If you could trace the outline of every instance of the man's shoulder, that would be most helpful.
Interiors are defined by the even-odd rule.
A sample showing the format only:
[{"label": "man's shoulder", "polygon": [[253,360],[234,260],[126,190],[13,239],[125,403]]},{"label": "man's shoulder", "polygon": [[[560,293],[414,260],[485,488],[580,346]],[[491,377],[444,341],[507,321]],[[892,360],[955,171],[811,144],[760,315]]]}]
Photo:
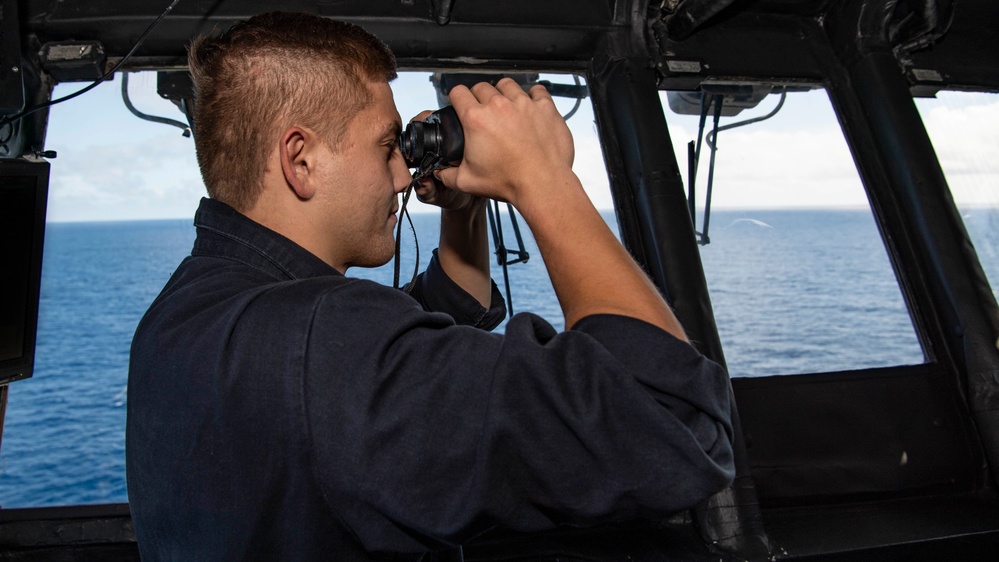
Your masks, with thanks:
[{"label": "man's shoulder", "polygon": [[319,276],[302,279],[282,279],[262,273],[251,267],[218,259],[195,257],[184,261],[140,321],[133,338],[133,363],[152,364],[163,358],[184,362],[193,350],[204,350],[201,356],[220,356],[221,350],[231,350],[234,356],[267,351],[276,355],[294,353],[317,332],[324,333],[343,330],[362,331],[367,326],[377,324],[383,326],[407,307],[419,306],[403,292],[370,281],[336,275]]},{"label": "man's shoulder", "polygon": [[279,316],[286,314],[300,314],[304,308],[308,309],[345,300],[354,303],[390,303],[409,305],[413,301],[401,291],[367,280],[336,274],[297,279],[281,277],[240,262],[214,256],[193,256],[182,262],[150,309],[150,313],[159,308],[201,311],[212,309],[218,312],[238,310],[244,312],[264,308],[267,313]]}]

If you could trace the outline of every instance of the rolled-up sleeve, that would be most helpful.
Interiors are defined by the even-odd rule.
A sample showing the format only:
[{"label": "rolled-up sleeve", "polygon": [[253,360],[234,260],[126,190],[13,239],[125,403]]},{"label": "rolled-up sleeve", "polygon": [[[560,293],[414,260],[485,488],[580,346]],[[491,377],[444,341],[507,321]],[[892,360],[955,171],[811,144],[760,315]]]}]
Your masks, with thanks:
[{"label": "rolled-up sleeve", "polygon": [[440,265],[436,248],[427,269],[419,275],[407,289],[410,295],[420,303],[424,310],[431,312],[442,312],[451,315],[457,324],[475,327],[486,330],[492,330],[501,323],[506,314],[506,304],[495,283],[491,281],[491,300],[489,309],[482,306],[480,302],[451,279]]},{"label": "rolled-up sleeve", "polygon": [[459,543],[494,526],[526,531],[546,530],[560,524],[588,524],[672,513],[690,506],[726,486],[733,476],[728,381],[723,369],[659,328],[635,319],[610,315],[588,316],[567,332],[558,333],[543,319],[526,313],[513,317],[502,336],[454,324],[449,317],[362,294],[371,289],[354,285],[352,298],[330,298],[316,310],[306,363],[306,415],[313,445],[316,474],[331,506],[368,551],[414,551]]}]

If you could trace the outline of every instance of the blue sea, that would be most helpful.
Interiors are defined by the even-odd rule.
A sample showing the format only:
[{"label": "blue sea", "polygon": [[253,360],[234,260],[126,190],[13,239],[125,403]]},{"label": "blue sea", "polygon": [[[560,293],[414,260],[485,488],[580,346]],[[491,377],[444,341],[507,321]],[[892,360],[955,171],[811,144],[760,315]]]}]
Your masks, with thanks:
[{"label": "blue sea", "polygon": [[[99,223],[55,223],[47,226],[34,378],[12,383],[0,453],[0,505],[4,508],[126,501],[124,442],[127,367],[130,340],[136,324],[180,260],[188,254],[195,234],[189,220]],[[715,211],[711,218],[711,244],[702,247],[702,257],[731,376],[769,376],[921,363],[924,359],[870,211]],[[509,268],[513,310],[537,312],[561,330],[563,320],[543,263],[528,230],[522,225],[530,261]],[[996,252],[997,212],[974,211],[964,217],[994,286],[999,279],[999,257]],[[437,216],[415,215],[422,263],[426,263],[438,237]],[[405,235],[403,246],[402,278],[412,275],[415,252],[411,236]],[[376,270],[348,272],[388,284],[392,277],[392,264]],[[493,276],[503,290],[503,272],[495,267]],[[514,237],[508,226],[505,237],[509,246]],[[616,229],[612,214],[604,218]]]}]

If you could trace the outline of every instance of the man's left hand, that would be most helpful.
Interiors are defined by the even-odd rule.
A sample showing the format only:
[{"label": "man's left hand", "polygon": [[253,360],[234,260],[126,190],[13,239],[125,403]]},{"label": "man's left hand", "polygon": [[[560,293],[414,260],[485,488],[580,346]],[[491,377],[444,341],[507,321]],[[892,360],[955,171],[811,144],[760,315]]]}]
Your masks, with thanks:
[{"label": "man's left hand", "polygon": [[[433,205],[449,211],[474,211],[480,209],[486,200],[481,197],[461,192],[447,187],[431,175],[421,180],[415,192],[419,200],[423,203]],[[411,121],[423,121],[433,113],[429,110],[425,110],[414,117]]]},{"label": "man's left hand", "polygon": [[447,211],[471,211],[478,210],[485,201],[483,198],[446,187],[443,183],[431,176],[423,179],[415,190],[416,195],[421,202],[437,206]]}]

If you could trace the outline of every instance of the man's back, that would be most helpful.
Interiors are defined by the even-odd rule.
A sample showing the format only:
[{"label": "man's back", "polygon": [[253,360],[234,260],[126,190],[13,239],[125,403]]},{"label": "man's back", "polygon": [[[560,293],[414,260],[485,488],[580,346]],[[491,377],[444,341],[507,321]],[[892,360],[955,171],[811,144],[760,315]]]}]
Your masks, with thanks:
[{"label": "man's back", "polygon": [[[666,302],[597,213],[573,171],[572,137],[550,96],[540,84],[527,92],[510,79],[453,89],[449,96],[464,130],[463,160],[413,188],[417,196],[442,207],[439,250],[410,295],[365,281],[344,279],[338,272],[386,263],[392,256],[399,195],[415,182],[397,145],[402,122],[388,84],[396,73],[389,47],[359,27],[307,14],[269,13],[251,18],[216,36],[195,39],[188,58],[196,88],[195,145],[210,199],[202,202],[194,250],[139,325],[132,348],[126,454],[133,519],[140,548],[146,559],[356,558],[364,553],[416,554],[462,543],[493,527],[530,531],[665,515],[688,507],[728,484],[733,476],[728,379],[720,367],[696,353]],[[502,336],[483,331],[504,313],[489,273],[486,197],[511,202],[532,229],[569,329],[559,334],[544,320],[526,313],[512,317]]]},{"label": "man's back", "polygon": [[[227,257],[193,256],[182,264],[141,323],[135,337],[131,359],[127,442],[129,489],[143,558],[180,560],[315,559],[334,549],[349,561],[351,545],[308,468],[311,454],[302,408],[302,336],[309,330],[309,301],[336,284],[349,282],[340,275],[298,280],[281,279],[281,272],[247,265],[238,248]],[[201,231],[199,242],[208,247],[212,238]]]},{"label": "man's back", "polygon": [[133,345],[129,384],[127,451],[130,498],[140,549],[148,559],[310,559],[336,552],[339,559],[364,558],[364,551],[413,552],[456,544],[494,525],[537,531],[564,523],[581,524],[680,510],[724,485],[730,479],[725,375],[719,368],[661,330],[632,319],[609,316],[583,320],[578,329],[558,335],[539,318],[517,315],[502,336],[455,325],[449,315],[428,313],[402,292],[340,275],[290,241],[213,201],[205,201],[198,218],[199,231],[193,254],[180,267],[140,324]]}]

